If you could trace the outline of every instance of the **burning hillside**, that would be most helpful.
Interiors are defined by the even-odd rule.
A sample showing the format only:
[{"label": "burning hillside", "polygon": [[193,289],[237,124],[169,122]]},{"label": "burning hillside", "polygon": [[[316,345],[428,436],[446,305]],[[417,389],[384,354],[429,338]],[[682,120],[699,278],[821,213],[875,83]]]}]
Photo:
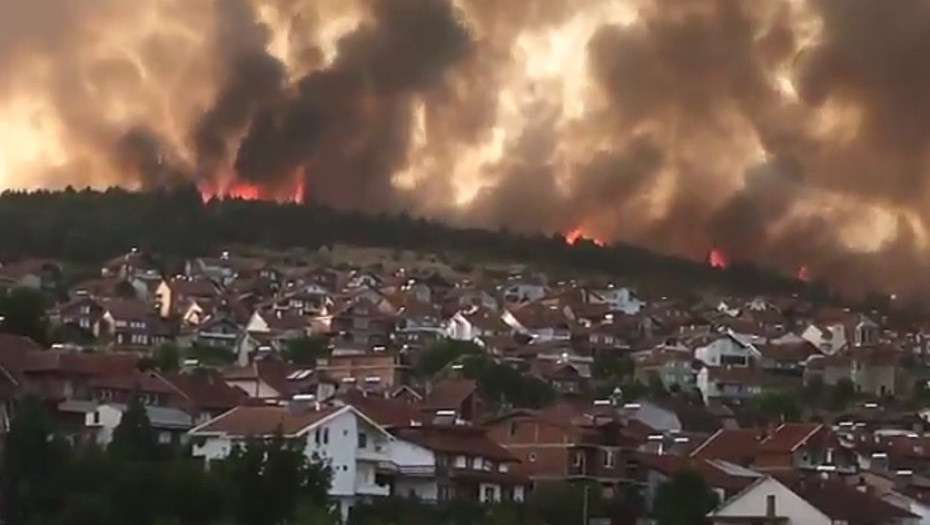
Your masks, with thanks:
[{"label": "burning hillside", "polygon": [[581,224],[604,240],[623,240],[701,260],[712,247],[738,259],[863,285],[913,288],[913,275],[929,275],[927,166],[930,113],[930,9],[923,0],[585,0],[156,0],[144,1],[6,0],[0,4],[0,185],[9,188],[118,185],[142,189],[195,180],[206,195],[296,201],[306,196],[339,208],[385,211],[404,210],[461,224],[568,233]]}]

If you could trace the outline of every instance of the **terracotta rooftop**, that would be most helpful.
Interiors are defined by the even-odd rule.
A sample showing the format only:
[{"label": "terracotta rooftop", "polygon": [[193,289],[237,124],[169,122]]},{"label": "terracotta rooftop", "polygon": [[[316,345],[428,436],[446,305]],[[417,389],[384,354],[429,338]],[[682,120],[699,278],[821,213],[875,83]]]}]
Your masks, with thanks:
[{"label": "terracotta rooftop", "polygon": [[691,456],[704,459],[720,459],[740,464],[751,461],[757,452],[762,438],[762,433],[755,429],[720,429],[692,451]]},{"label": "terracotta rooftop", "polygon": [[477,389],[477,385],[474,380],[466,379],[445,379],[436,383],[423,401],[424,408],[432,410],[457,409],[469,396],[475,393]]},{"label": "terracotta rooftop", "polygon": [[312,425],[342,410],[346,411],[347,407],[324,406],[318,410],[310,406],[306,410],[296,411],[286,406],[239,406],[203,425],[191,431],[196,435],[213,434],[219,434],[242,437],[257,436],[268,436],[280,431],[284,436],[296,436]]},{"label": "terracotta rooftop", "polygon": [[519,461],[498,443],[491,439],[483,428],[466,426],[422,426],[398,429],[392,431],[400,438],[437,452],[455,455],[466,455],[476,457],[481,457],[501,462],[514,462]]},{"label": "terracotta rooftop", "polygon": [[817,434],[825,428],[822,424],[812,423],[785,423],[780,426],[771,434],[760,443],[760,452],[767,453],[789,453],[804,445]]}]

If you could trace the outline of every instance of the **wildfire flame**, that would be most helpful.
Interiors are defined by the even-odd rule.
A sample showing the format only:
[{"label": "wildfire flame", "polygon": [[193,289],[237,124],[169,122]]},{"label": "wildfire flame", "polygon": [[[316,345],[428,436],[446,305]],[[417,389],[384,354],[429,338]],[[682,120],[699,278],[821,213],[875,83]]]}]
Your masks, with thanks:
[{"label": "wildfire flame", "polygon": [[729,262],[725,254],[720,250],[714,247],[709,253],[708,258],[708,262],[711,267],[719,269],[725,269],[729,266]]},{"label": "wildfire flame", "polygon": [[585,240],[587,240],[600,247],[606,246],[603,240],[593,237],[587,237],[582,228],[579,227],[571,230],[563,236],[567,244],[571,245],[575,245]]},{"label": "wildfire flame", "polygon": [[805,282],[809,282],[811,279],[811,275],[808,266],[803,265],[798,269],[797,276],[798,280]]}]

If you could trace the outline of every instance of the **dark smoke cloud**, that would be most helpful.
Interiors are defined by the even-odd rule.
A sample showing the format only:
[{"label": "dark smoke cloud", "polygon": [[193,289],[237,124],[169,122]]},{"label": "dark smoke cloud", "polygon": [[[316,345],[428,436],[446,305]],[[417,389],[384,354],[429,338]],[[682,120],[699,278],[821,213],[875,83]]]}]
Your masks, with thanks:
[{"label": "dark smoke cloud", "polygon": [[[903,276],[926,273],[930,115],[930,9],[924,0],[807,0],[808,16],[802,16],[785,0],[655,0],[643,2],[636,24],[598,20],[577,60],[585,62],[592,87],[590,113],[577,116],[545,79],[520,91],[529,101],[498,96],[530,82],[514,67],[530,32],[559,29],[579,14],[607,4],[598,0],[357,0],[366,17],[341,38],[329,63],[314,39],[324,22],[320,3],[298,0],[126,1],[10,0],[0,2],[0,103],[40,82],[74,152],[72,163],[41,173],[41,183],[100,183],[101,156],[118,168],[119,181],[148,189],[196,177],[215,182],[232,176],[277,192],[304,176],[310,198],[347,209],[408,210],[462,223],[526,230],[564,231],[581,227],[604,239],[622,239],[701,259],[715,245],[732,256],[792,270],[801,265],[849,283],[915,288]],[[94,52],[98,28],[141,25],[158,17],[135,15],[149,9],[169,22],[128,54]],[[850,228],[875,206],[884,209],[893,232],[882,246],[852,247]],[[499,117],[516,104],[520,122],[501,145],[502,155],[462,173],[463,158],[496,136]],[[276,35],[263,20],[258,4],[288,13],[288,65],[268,50]],[[459,177],[473,179],[482,185],[465,208],[453,203]],[[409,168],[420,178],[401,186],[394,178]],[[798,97],[785,91],[788,77],[795,81]],[[127,92],[136,97],[122,105],[111,104]],[[154,78],[163,85],[159,94],[147,89]]]},{"label": "dark smoke cloud", "polygon": [[449,3],[439,0],[377,0],[372,2],[373,24],[351,34],[340,42],[338,57],[330,69],[312,72],[300,81],[293,95],[281,103],[264,108],[256,118],[238,152],[235,165],[240,176],[252,181],[274,180],[290,177],[299,167],[308,166],[314,197],[342,206],[385,207],[385,197],[391,194],[391,175],[404,161],[410,126],[412,95],[429,90],[441,82],[443,72],[466,55],[470,45],[470,36]]}]

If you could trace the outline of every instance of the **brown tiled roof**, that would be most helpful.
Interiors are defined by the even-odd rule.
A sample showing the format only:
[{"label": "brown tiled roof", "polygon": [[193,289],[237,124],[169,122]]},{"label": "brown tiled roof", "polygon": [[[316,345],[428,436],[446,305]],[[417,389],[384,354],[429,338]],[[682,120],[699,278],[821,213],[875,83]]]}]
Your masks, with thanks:
[{"label": "brown tiled roof", "polygon": [[405,427],[422,422],[423,415],[418,404],[405,401],[395,398],[386,398],[372,395],[368,395],[358,390],[351,390],[341,396],[344,401],[357,409],[373,421],[386,428],[399,427]]},{"label": "brown tiled roof", "polygon": [[265,359],[254,362],[250,365],[244,366],[230,366],[223,370],[223,377],[228,380],[260,380],[280,393],[285,396],[289,395],[287,376],[296,369],[286,363],[273,359]]},{"label": "brown tiled roof", "polygon": [[205,278],[178,278],[171,281],[169,285],[173,293],[189,297],[197,297],[210,298],[216,296],[219,292],[219,287],[213,282]]},{"label": "brown tiled roof", "polygon": [[833,479],[804,478],[797,481],[786,483],[792,490],[810,504],[835,521],[844,521],[851,525],[862,525],[878,523],[889,523],[897,519],[904,519],[917,517],[912,513],[886,502],[877,497],[857,490],[842,481]]},{"label": "brown tiled roof", "polygon": [[423,401],[424,408],[432,410],[457,409],[467,397],[476,392],[477,388],[477,384],[474,380],[466,379],[445,379],[436,383]]},{"label": "brown tiled roof", "polygon": [[511,309],[510,312],[524,328],[531,329],[549,328],[563,326],[571,326],[572,323],[559,306],[549,306],[540,302],[534,302],[525,304],[519,307]]},{"label": "brown tiled roof", "polygon": [[313,406],[297,412],[286,406],[240,406],[191,431],[195,434],[219,434],[244,437],[253,436],[265,436],[272,435],[279,431],[286,436],[295,436],[311,425],[348,407],[324,406],[317,410]]},{"label": "brown tiled roof", "polygon": [[141,300],[119,299],[111,298],[102,300],[101,306],[111,314],[114,318],[119,320],[142,321],[152,320],[156,313],[152,305]]},{"label": "brown tiled roof", "polygon": [[499,444],[492,440],[483,428],[464,426],[423,426],[398,429],[393,431],[398,437],[434,451],[447,454],[464,455],[486,458],[501,462],[514,462],[519,461]]},{"label": "brown tiled roof", "polygon": [[59,268],[58,262],[48,259],[31,258],[10,263],[0,266],[0,277],[6,278],[17,279],[24,277],[31,274],[35,275],[40,273],[47,268]]},{"label": "brown tiled roof", "polygon": [[177,395],[177,391],[166,381],[156,373],[152,372],[143,372],[136,371],[128,373],[122,373],[108,374],[94,377],[89,384],[95,388],[112,390],[127,391],[137,391],[145,393],[149,393],[171,395]]},{"label": "brown tiled roof", "polygon": [[704,459],[720,459],[740,464],[755,457],[763,435],[758,429],[720,429],[692,451],[691,456]]},{"label": "brown tiled roof", "polygon": [[228,410],[240,404],[247,396],[244,392],[225,383],[220,375],[214,371],[201,370],[189,373],[176,373],[163,376],[165,380],[182,394],[196,408],[206,410]]},{"label": "brown tiled roof", "polygon": [[635,453],[634,457],[643,465],[659,472],[668,477],[674,476],[679,470],[690,469],[699,473],[711,487],[735,492],[744,489],[756,481],[759,477],[731,475],[709,461],[705,459],[668,454]]},{"label": "brown tiled roof", "polygon": [[822,424],[812,423],[784,423],[760,443],[760,452],[767,453],[789,453],[804,445],[809,439],[825,428]]}]

